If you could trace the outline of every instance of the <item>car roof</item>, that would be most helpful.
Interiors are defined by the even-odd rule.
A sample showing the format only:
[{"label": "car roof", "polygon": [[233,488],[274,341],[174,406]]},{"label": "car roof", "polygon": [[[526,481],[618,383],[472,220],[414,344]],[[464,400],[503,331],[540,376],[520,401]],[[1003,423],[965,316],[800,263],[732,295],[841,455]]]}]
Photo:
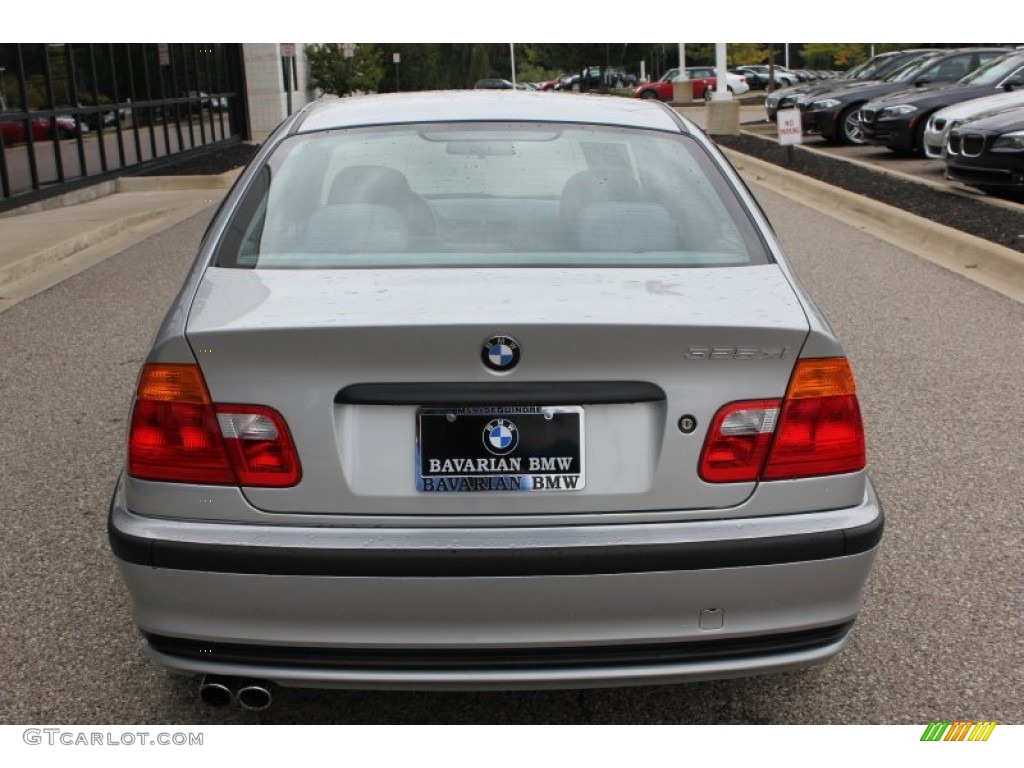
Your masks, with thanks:
[{"label": "car roof", "polygon": [[307,115],[297,126],[298,133],[363,126],[431,122],[490,121],[529,121],[597,124],[660,130],[680,133],[685,122],[679,119],[661,104],[647,100],[595,95],[554,94],[525,91],[440,91],[374,95],[351,98],[322,100],[309,107]]}]

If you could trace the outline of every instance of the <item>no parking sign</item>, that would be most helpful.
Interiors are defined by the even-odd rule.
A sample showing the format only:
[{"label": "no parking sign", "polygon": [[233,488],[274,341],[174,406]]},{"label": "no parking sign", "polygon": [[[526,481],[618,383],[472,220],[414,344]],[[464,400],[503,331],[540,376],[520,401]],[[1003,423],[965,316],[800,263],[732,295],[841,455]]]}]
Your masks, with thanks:
[{"label": "no parking sign", "polygon": [[787,109],[778,111],[777,116],[777,129],[779,144],[783,146],[789,145],[802,144],[802,123],[800,109]]}]

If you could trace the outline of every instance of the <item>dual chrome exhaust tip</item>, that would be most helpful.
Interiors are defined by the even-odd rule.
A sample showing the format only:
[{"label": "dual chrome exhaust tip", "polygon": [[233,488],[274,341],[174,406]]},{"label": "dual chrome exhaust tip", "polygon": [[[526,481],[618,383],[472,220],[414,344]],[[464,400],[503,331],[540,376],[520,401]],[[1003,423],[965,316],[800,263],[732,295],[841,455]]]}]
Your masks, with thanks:
[{"label": "dual chrome exhaust tip", "polygon": [[239,680],[231,677],[207,674],[203,676],[199,689],[199,694],[202,701],[211,707],[226,707],[236,700],[242,708],[252,711],[261,711],[269,708],[273,700],[270,682],[252,679]]}]

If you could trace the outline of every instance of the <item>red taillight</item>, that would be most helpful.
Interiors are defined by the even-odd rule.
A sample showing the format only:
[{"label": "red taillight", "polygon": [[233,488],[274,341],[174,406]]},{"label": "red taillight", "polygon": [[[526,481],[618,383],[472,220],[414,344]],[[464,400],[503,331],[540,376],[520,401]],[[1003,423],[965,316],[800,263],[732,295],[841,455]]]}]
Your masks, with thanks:
[{"label": "red taillight", "polygon": [[137,400],[134,407],[129,434],[127,471],[130,476],[142,479],[175,482],[220,485],[236,485],[236,478],[230,466],[212,407],[208,404],[199,405],[183,403]]},{"label": "red taillight", "polygon": [[776,399],[734,403],[721,408],[712,421],[702,453],[699,469],[699,476],[707,482],[743,482],[757,480],[769,449],[778,415],[781,401]]},{"label": "red taillight", "polygon": [[845,358],[799,360],[795,368],[784,401],[760,400],[729,404],[720,409],[711,424],[701,456],[699,474],[704,481],[715,483],[789,479],[859,471],[866,466],[864,434],[852,373]]},{"label": "red taillight", "polygon": [[301,476],[298,458],[291,436],[281,415],[272,409],[266,407],[249,405],[216,405],[216,413],[225,444],[240,485],[260,487],[287,487],[297,484]]},{"label": "red taillight", "polygon": [[301,476],[297,454],[283,418],[274,410],[263,406],[211,404],[198,365],[147,364],[141,372],[128,437],[127,474],[140,479],[185,483],[263,487],[287,487],[297,484]]},{"label": "red taillight", "polygon": [[864,436],[858,402],[854,395],[847,395],[803,400],[787,401],[768,460],[761,477],[765,480],[772,480],[845,473],[863,469],[866,464]]}]

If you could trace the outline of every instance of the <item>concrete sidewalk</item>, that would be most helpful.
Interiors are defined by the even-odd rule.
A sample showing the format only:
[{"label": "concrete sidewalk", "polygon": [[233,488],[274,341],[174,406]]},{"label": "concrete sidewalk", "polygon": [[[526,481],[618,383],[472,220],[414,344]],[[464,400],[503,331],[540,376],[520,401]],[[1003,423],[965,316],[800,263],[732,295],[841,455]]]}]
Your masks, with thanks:
[{"label": "concrete sidewalk", "polygon": [[0,312],[38,293],[136,243],[205,210],[212,211],[239,172],[235,171],[221,176],[139,177],[118,180],[114,192],[85,202],[24,213],[13,212],[0,219]]}]

